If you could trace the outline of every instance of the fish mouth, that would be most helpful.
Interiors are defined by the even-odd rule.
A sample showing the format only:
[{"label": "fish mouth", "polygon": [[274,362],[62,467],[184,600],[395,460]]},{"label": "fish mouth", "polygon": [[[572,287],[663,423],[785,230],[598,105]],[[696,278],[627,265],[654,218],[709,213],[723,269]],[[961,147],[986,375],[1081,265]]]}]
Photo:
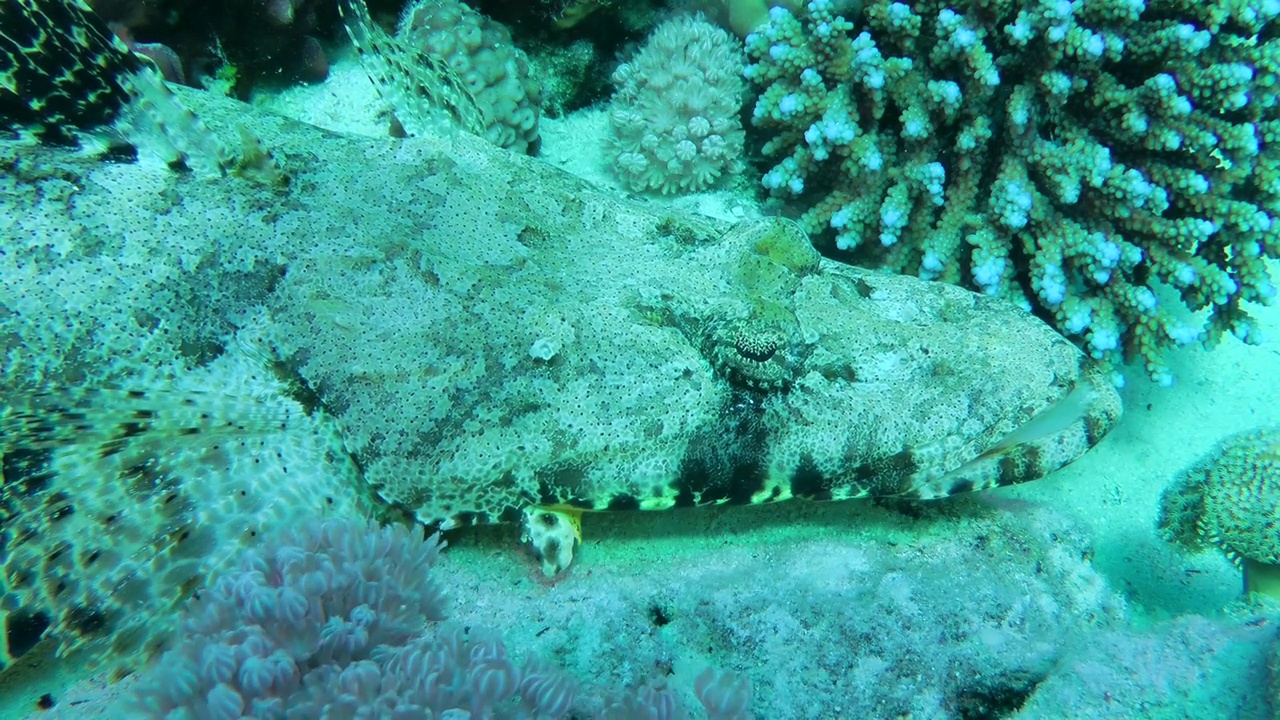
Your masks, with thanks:
[{"label": "fish mouth", "polygon": [[1115,426],[1122,414],[1122,402],[1111,379],[1097,367],[1083,368],[1077,382],[1065,390],[1058,399],[1050,403],[1012,430],[994,440],[979,454],[938,478],[930,481],[921,490],[921,498],[942,497],[969,491],[1012,485],[1039,479],[1068,465],[1100,442]]}]

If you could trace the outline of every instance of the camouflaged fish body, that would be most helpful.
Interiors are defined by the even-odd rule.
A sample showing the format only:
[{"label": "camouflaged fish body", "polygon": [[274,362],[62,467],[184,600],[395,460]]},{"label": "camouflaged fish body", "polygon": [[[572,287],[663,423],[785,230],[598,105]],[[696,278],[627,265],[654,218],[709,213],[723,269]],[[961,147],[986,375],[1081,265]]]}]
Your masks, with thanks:
[{"label": "camouflaged fish body", "polygon": [[1115,391],[1070,343],[1016,307],[953,287],[868,272],[820,259],[794,224],[779,220],[750,221],[733,227],[614,200],[542,164],[515,160],[460,136],[419,145],[412,173],[395,180],[404,159],[379,156],[378,172],[413,198],[407,205],[358,190],[325,190],[361,197],[332,201],[337,205],[359,204],[379,229],[370,245],[343,240],[291,263],[268,304],[279,353],[344,421],[367,478],[386,500],[435,525],[519,520],[528,505],[565,505],[593,510],[653,509],[713,503],[757,503],[796,497],[823,499],[876,496],[926,499],[1036,479],[1076,458],[1108,432],[1121,412]]},{"label": "camouflaged fish body", "polygon": [[[528,316],[547,311],[572,329],[572,341],[547,361],[532,355],[541,337],[500,337],[493,341],[525,353],[474,395],[458,387],[446,395],[460,411],[446,442],[407,451],[421,465],[406,474],[404,455],[387,458],[371,443],[365,471],[390,501],[411,507],[425,523],[515,520],[524,505],[564,505],[591,510],[659,510],[689,505],[762,503],[797,497],[820,500],[871,497],[926,499],[1033,480],[1073,460],[1099,440],[1119,417],[1120,405],[1108,381],[1070,344],[1017,308],[949,286],[861,271],[818,260],[798,227],[781,220],[747,222],[701,246],[674,249],[668,270],[628,281],[619,306],[602,310],[609,283],[598,277],[563,278],[561,296],[538,311],[533,287],[517,293],[529,300]],[[620,278],[626,270],[603,271],[605,259],[581,247],[584,267]],[[466,333],[452,333],[460,344],[443,351],[465,356]],[[467,427],[481,412],[492,418],[488,426]],[[461,315],[441,328],[474,322]],[[333,386],[335,379],[321,372],[315,380]],[[565,407],[581,409],[580,417],[565,417]],[[614,263],[643,253],[620,252]]]},{"label": "camouflaged fish body", "polygon": [[[463,133],[398,140],[337,136],[199,92],[182,97],[218,133],[246,125],[289,157],[295,182],[272,191],[234,179],[211,183],[146,164],[103,164],[56,149],[0,142],[0,158],[20,157],[30,171],[7,179],[0,206],[15,238],[0,262],[0,344],[10,367],[41,367],[44,396],[19,377],[2,376],[5,540],[0,546],[9,640],[31,642],[34,616],[67,647],[86,634],[119,640],[107,619],[153,607],[160,620],[191,587],[191,568],[205,567],[249,528],[341,501],[354,509],[367,488],[386,506],[443,527],[518,519],[530,505],[566,505],[595,510],[655,510],[692,505],[865,497],[930,498],[1031,480],[1070,462],[1100,440],[1120,416],[1118,396],[1071,344],[1019,308],[954,287],[865,271],[818,258],[794,224],[776,219],[724,224],[613,196],[533,159],[513,155]],[[317,395],[304,409],[281,390],[242,388],[252,365],[232,365],[212,378],[150,392],[157,356],[205,364],[209,318],[251,333],[282,370]],[[116,378],[146,401],[106,395],[34,402],[87,376]],[[131,571],[119,577],[87,561],[95,549],[62,527],[110,540]],[[192,517],[221,530],[208,543],[173,542]],[[75,293],[35,294],[72,278],[93,278]],[[111,363],[112,373],[90,373],[85,357]],[[325,438],[330,416],[343,428],[340,441]],[[121,192],[140,203],[122,212]],[[124,272],[129,284],[103,283]],[[141,303],[148,325],[136,330]]]}]

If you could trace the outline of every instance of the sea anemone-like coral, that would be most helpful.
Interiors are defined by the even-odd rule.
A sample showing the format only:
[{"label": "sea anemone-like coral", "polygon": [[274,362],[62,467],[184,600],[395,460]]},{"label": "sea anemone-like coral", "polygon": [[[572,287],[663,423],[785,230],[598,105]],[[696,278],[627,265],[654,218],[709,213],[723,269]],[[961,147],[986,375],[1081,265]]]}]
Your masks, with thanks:
[{"label": "sea anemone-like coral", "polygon": [[[417,530],[334,519],[306,522],[263,538],[260,545],[243,553],[238,568],[223,575],[190,602],[181,644],[167,652],[134,688],[124,710],[129,718],[299,720],[322,718],[559,718],[574,710],[579,684],[561,670],[535,659],[517,666],[497,633],[446,621],[444,593],[431,571],[443,545],[438,535],[423,540]],[[744,676],[708,668],[695,679],[694,693],[710,720],[751,720],[751,685]],[[676,696],[660,678],[604,704],[604,718],[687,718]]]},{"label": "sea anemone-like coral", "polygon": [[496,145],[531,154],[537,154],[539,145],[540,87],[537,79],[530,74],[525,53],[513,44],[510,32],[501,24],[480,14],[464,3],[453,0],[434,0],[411,4],[405,11],[399,25],[399,37],[409,45],[446,63],[465,85],[485,118],[485,125],[480,134]]},{"label": "sea anemone-like coral", "polygon": [[536,665],[516,667],[497,635],[452,624],[436,625],[444,616],[444,592],[429,572],[443,545],[437,536],[423,541],[416,532],[400,526],[379,528],[354,521],[309,522],[266,538],[260,546],[245,553],[237,570],[225,574],[193,600],[183,626],[183,643],[166,653],[157,667],[138,684],[129,703],[130,718],[214,718],[429,717],[460,710],[478,717],[499,707],[524,707],[529,713],[554,717],[564,714],[574,699],[575,684],[559,672]]},{"label": "sea anemone-like coral", "polygon": [[722,175],[740,169],[744,135],[738,116],[745,87],[740,77],[743,64],[742,54],[729,34],[702,19],[685,16],[661,24],[632,61],[619,67],[613,78],[618,88],[610,104],[609,115],[613,136],[609,143],[616,173],[631,190],[658,190],[663,193],[694,192],[706,189]]}]

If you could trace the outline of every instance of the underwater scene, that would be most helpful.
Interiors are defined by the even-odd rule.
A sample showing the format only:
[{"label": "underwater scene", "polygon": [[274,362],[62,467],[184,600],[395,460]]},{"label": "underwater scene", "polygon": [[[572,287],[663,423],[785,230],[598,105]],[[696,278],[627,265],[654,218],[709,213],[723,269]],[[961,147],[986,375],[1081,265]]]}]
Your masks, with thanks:
[{"label": "underwater scene", "polygon": [[0,0],[0,719],[457,720],[476,718],[978,720],[1059,718],[1280,719],[1280,310],[1274,305],[1280,249],[1280,0]]}]

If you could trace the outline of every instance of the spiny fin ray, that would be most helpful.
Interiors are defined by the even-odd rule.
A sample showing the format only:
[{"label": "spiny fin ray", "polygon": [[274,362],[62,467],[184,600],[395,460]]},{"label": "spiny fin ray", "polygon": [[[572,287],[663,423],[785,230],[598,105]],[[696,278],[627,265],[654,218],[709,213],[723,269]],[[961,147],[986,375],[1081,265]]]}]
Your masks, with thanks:
[{"label": "spiny fin ray", "polygon": [[191,592],[265,526],[287,521],[296,513],[355,512],[354,467],[329,428],[295,401],[276,395],[237,394],[163,387],[144,391],[94,389],[39,393],[6,400],[0,407],[0,598],[0,671],[46,637],[60,655],[83,648],[90,662],[139,661],[162,649],[179,608]]}]

